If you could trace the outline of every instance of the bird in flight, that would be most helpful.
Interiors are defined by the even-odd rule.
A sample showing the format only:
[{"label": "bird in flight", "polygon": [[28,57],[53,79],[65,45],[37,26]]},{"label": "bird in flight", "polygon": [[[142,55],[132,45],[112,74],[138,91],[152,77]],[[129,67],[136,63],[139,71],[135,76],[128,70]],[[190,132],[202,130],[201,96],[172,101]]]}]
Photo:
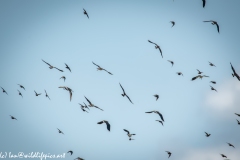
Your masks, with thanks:
[{"label": "bird in flight", "polygon": [[63,79],[65,83],[66,78],[67,77],[63,76],[59,79]]},{"label": "bird in flight", "polygon": [[98,124],[106,123],[107,127],[107,128],[110,132],[110,125],[108,121],[104,120],[97,123]]},{"label": "bird in flight", "polygon": [[119,83],[121,88],[122,88],[123,93],[121,94],[123,97],[126,96],[132,104],[133,104],[133,103],[129,97],[125,92],[121,84]]},{"label": "bird in flight", "polygon": [[151,111],[147,112],[144,113],[154,113],[158,114],[163,122],[164,122],[164,119],[162,115],[159,111]]},{"label": "bird in flight", "polygon": [[159,49],[160,52],[163,59],[162,51],[159,45],[149,40],[147,41],[150,43],[155,44],[155,49]]},{"label": "bird in flight", "polygon": [[207,0],[202,0],[203,4],[203,9],[205,7],[206,1]]},{"label": "bird in flight", "polygon": [[220,154],[223,158],[227,158],[228,157],[223,154]]},{"label": "bird in flight", "polygon": [[18,120],[16,118],[10,115],[11,119],[16,120]]},{"label": "bird in flight", "polygon": [[182,72],[177,72],[178,75],[182,75],[183,76]]},{"label": "bird in flight", "polygon": [[137,135],[135,134],[130,134],[130,132],[128,130],[124,129],[123,129],[126,133],[127,131],[127,134],[129,138],[129,140],[133,140],[130,138],[134,135]]},{"label": "bird in flight", "polygon": [[226,142],[229,146],[235,148],[231,143],[228,143]]},{"label": "bird in flight", "polygon": [[40,94],[42,93],[38,93],[34,90],[36,96],[42,95]]},{"label": "bird in flight", "polygon": [[202,74],[204,72],[201,72],[201,71],[197,69],[198,73],[198,74]]},{"label": "bird in flight", "polygon": [[69,153],[72,155],[73,153],[73,151],[69,150],[71,151],[66,152]]},{"label": "bird in flight", "polygon": [[209,62],[209,65],[212,66],[216,67],[213,63]]},{"label": "bird in flight", "polygon": [[85,160],[83,159],[79,157],[78,157],[74,159],[77,160]]},{"label": "bird in flight", "polygon": [[217,90],[211,86],[210,85],[211,89],[211,90],[215,90],[217,93]]},{"label": "bird in flight", "polygon": [[210,83],[216,84],[216,81],[210,81]]},{"label": "bird in flight", "polygon": [[169,157],[168,158],[170,157],[172,153],[168,151],[165,151],[168,153]]},{"label": "bird in flight", "polygon": [[159,120],[155,120],[157,121],[163,125],[163,122]]},{"label": "bird in flight", "polygon": [[103,111],[103,109],[99,108],[100,107],[93,105],[95,104],[90,103],[92,102],[84,96],[87,101],[88,101],[89,105],[87,106],[92,107],[94,107],[99,109]]},{"label": "bird in flight", "polygon": [[171,24],[172,22],[172,28],[175,24],[175,22],[174,21],[170,21]]},{"label": "bird in flight", "polygon": [[235,113],[235,115],[239,116],[240,118],[240,114]]},{"label": "bird in flight", "polygon": [[45,89],[45,95],[48,99],[49,97],[49,100],[51,100],[46,91]]},{"label": "bird in flight", "polygon": [[160,96],[156,94],[152,96],[156,97],[156,101],[157,101],[159,97]]},{"label": "bird in flight", "polygon": [[219,26],[217,22],[212,20],[208,21],[202,21],[205,22],[211,22],[212,25],[216,25],[217,26],[218,34],[219,32]]},{"label": "bird in flight", "polygon": [[238,123],[238,125],[240,125],[240,121],[236,119]]},{"label": "bird in flight", "polygon": [[206,135],[204,136],[209,137],[210,135],[212,135],[206,132],[205,133]]},{"label": "bird in flight", "polygon": [[97,70],[97,71],[100,70],[100,71],[103,70],[110,74],[110,75],[114,75],[112,73],[101,67],[93,62],[92,63],[98,67]]},{"label": "bird in flight", "polygon": [[[81,107],[82,111],[83,111],[88,113],[89,112],[84,109],[86,107],[84,106],[83,105],[79,103],[79,104]],[[87,108],[89,109],[88,106]]]},{"label": "bird in flight", "polygon": [[233,71],[232,76],[234,77],[235,76],[240,82],[240,77],[236,72],[231,63],[230,62],[232,70]]},{"label": "bird in flight", "polygon": [[197,79],[198,78],[202,79],[204,77],[208,77],[210,76],[202,75],[198,75],[194,77],[193,76],[192,81]]},{"label": "bird in flight", "polygon": [[24,86],[23,86],[19,84],[17,84],[21,87],[19,88],[23,88],[25,90]]},{"label": "bird in flight", "polygon": [[88,18],[89,20],[89,18],[88,14],[84,8],[83,9],[84,12],[83,12]]},{"label": "bird in flight", "polygon": [[66,67],[64,68],[67,68],[71,73],[71,70],[69,66],[65,63]]},{"label": "bird in flight", "polygon": [[53,66],[46,62],[47,61],[41,60],[48,65],[49,65],[49,68],[52,69],[54,68],[62,72],[64,71],[59,69],[58,68]]},{"label": "bird in flight", "polygon": [[23,99],[22,93],[18,90],[19,95],[22,96]]},{"label": "bird in flight", "polygon": [[64,134],[61,130],[57,128],[59,133]]},{"label": "bird in flight", "polygon": [[174,63],[174,62],[170,60],[167,61],[170,62],[172,65],[173,67]]},{"label": "bird in flight", "polygon": [[64,86],[60,86],[57,88],[62,88],[68,91],[70,95],[70,102],[72,98],[72,92],[73,92],[71,88]]},{"label": "bird in flight", "polygon": [[8,93],[5,91],[6,90],[1,87],[4,94],[5,92],[8,96]]}]

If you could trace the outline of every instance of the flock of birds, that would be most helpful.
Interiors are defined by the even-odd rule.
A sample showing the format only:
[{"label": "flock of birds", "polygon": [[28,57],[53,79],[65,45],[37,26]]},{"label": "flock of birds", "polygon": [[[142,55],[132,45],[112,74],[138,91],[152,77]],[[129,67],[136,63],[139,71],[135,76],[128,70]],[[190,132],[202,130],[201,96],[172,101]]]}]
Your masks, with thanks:
[{"label": "flock of birds", "polygon": [[[83,102],[83,104],[79,104],[83,112],[87,112],[88,113],[90,107],[100,109],[98,110],[105,111],[92,103],[88,98],[84,96],[86,100],[88,103],[88,105]],[[155,111],[149,111],[144,113],[153,113],[157,114],[160,118],[162,120],[155,120],[157,121],[163,125],[164,121],[164,118],[162,114],[158,111],[154,110]],[[194,76],[191,80],[193,81],[197,79],[201,79],[205,77],[210,77],[206,75],[202,75],[203,72],[197,69],[198,75]],[[129,102],[133,104],[132,100],[130,98],[125,91],[122,85],[119,82],[120,88],[121,88],[123,93],[121,95],[129,100]],[[73,90],[70,88],[66,86],[59,86],[59,88],[61,88],[69,92],[70,100],[71,102],[72,98]],[[112,73],[93,62],[92,62],[97,68],[98,71],[104,71],[111,75],[113,75]],[[110,123],[106,120],[101,120],[103,121],[97,122],[97,124],[101,124],[105,123],[106,125],[107,130],[110,131],[111,127]],[[48,65],[50,69],[55,69],[61,72],[65,72],[63,70],[56,67],[43,60],[42,60],[44,63]],[[154,44],[156,50],[157,49],[158,49],[160,53],[162,58],[163,58],[163,54],[161,49],[159,45],[149,40],[148,41],[149,43]],[[232,71],[233,71],[232,76],[237,78],[240,82],[240,77],[236,72],[234,68],[230,62],[230,64]],[[131,137],[137,135],[130,133],[127,129],[123,129],[127,134],[129,141],[133,140],[135,140]],[[205,22],[211,22],[212,24],[217,26],[217,30],[219,34],[219,26],[217,22],[212,20],[208,20],[210,21],[202,21]],[[85,9],[83,9],[83,12],[87,17],[89,20],[89,15]],[[71,72],[71,70],[69,66],[65,63],[65,68]],[[159,94],[154,94],[156,95],[152,95],[156,98],[156,102],[159,98]],[[170,151],[166,151],[168,155],[168,158],[170,158],[172,154]],[[40,93],[39,93],[34,90],[35,96],[39,96],[42,94]],[[205,137],[209,137],[212,135],[209,133],[205,132]],[[7,91],[2,87],[2,92],[8,95]],[[51,100],[45,89],[45,96],[50,100]],[[206,4],[206,0],[202,0],[203,4],[203,8],[204,8]],[[210,85],[211,90],[218,92],[215,88]],[[21,92],[21,91],[17,89],[18,93],[22,98],[23,96]],[[10,115],[10,118],[14,120],[18,120],[14,116]],[[59,134],[65,134],[61,130],[57,128]],[[20,84],[18,84],[21,89],[25,90],[24,86]],[[171,24],[172,22],[172,27],[176,26],[174,21],[170,21]],[[66,78],[67,77],[63,76],[59,78],[64,80],[65,83]],[[71,155],[74,153],[71,149],[70,151],[66,152]],[[167,61],[170,62],[173,68],[174,62],[170,60],[169,60]],[[182,75],[183,77],[183,72],[177,72],[177,75]],[[210,67],[211,66],[216,67],[213,63],[209,62]],[[219,154],[224,158],[227,158],[227,156],[223,154]],[[227,143],[229,146],[235,148],[231,143]],[[216,85],[216,81],[211,81],[209,82]],[[82,158],[78,157],[75,159],[80,160],[85,160]],[[240,125],[240,121],[238,119],[237,121],[238,125]],[[236,113],[235,113],[239,118],[240,114]]]}]

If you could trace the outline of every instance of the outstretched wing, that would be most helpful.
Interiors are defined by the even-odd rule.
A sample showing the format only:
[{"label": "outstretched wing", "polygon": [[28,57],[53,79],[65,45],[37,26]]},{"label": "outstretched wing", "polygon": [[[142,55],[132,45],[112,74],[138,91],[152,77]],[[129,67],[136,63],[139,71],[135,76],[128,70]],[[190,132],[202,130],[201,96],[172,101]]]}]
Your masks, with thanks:
[{"label": "outstretched wing", "polygon": [[240,82],[240,76],[236,73],[234,68],[233,67],[231,63],[230,62],[232,70],[234,74],[234,77],[235,75]]},{"label": "outstretched wing", "polygon": [[161,113],[157,112],[158,116],[159,115],[162,120],[163,122],[164,120],[164,119]]},{"label": "outstretched wing", "polygon": [[217,29],[219,34],[220,31],[219,30],[219,25],[216,23]]},{"label": "outstretched wing", "polygon": [[203,2],[203,9],[205,7],[206,1],[207,0],[202,0]]},{"label": "outstretched wing", "polygon": [[159,50],[161,54],[162,58],[163,58],[162,51],[160,47],[158,47]]},{"label": "outstretched wing", "polygon": [[96,106],[94,106],[94,107],[99,109],[103,111],[104,110]]},{"label": "outstretched wing", "polygon": [[62,72],[65,72],[62,70],[57,68],[57,67],[53,67]]},{"label": "outstretched wing", "polygon": [[72,91],[70,90],[68,90],[70,95],[70,102],[72,98]]},{"label": "outstretched wing", "polygon": [[200,76],[195,76],[197,77],[193,77],[192,80],[192,81],[198,78]]},{"label": "outstretched wing", "polygon": [[147,113],[151,113],[155,111],[150,111],[148,112],[144,112]]},{"label": "outstretched wing", "polygon": [[119,83],[121,88],[122,88],[124,95],[125,93],[125,92],[121,84]]},{"label": "outstretched wing", "polygon": [[202,21],[205,22],[214,22],[211,20],[209,21]]},{"label": "outstretched wing", "polygon": [[126,96],[132,104],[133,104],[133,103],[127,94]]},{"label": "outstretched wing", "polygon": [[113,74],[105,69],[102,69],[111,75],[113,75]]},{"label": "outstretched wing", "polygon": [[129,131],[125,129],[123,129],[123,130],[129,134]]},{"label": "outstretched wing", "polygon": [[148,41],[148,42],[153,44],[157,45],[157,44],[149,40]]},{"label": "outstretched wing", "polygon": [[104,122],[102,121],[101,121],[96,124],[102,124]]},{"label": "outstretched wing", "polygon": [[89,104],[91,104],[90,100],[89,100],[84,96],[86,100],[87,100]]},{"label": "outstretched wing", "polygon": [[42,61],[46,63],[47,65],[51,66],[51,65],[42,59]]},{"label": "outstretched wing", "polygon": [[106,122],[105,120],[106,126],[107,124],[107,128],[110,132],[110,125],[107,120]]},{"label": "outstretched wing", "polygon": [[85,106],[83,107],[88,108],[89,111],[89,107],[83,102]]},{"label": "outstretched wing", "polygon": [[100,68],[101,68],[101,67],[93,62],[92,61],[93,64]]}]

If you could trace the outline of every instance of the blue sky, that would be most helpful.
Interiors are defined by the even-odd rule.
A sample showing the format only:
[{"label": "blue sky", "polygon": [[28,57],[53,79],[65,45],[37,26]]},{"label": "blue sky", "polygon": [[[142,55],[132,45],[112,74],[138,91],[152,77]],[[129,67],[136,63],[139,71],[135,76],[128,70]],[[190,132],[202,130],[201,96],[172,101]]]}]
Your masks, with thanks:
[{"label": "blue sky", "polygon": [[[124,0],[120,1],[98,0],[89,1],[37,0],[33,1],[27,0],[2,0],[0,4],[0,55],[0,84],[9,94],[0,94],[1,109],[0,114],[1,129],[0,138],[0,152],[24,153],[35,152],[41,152],[53,154],[61,154],[71,150],[75,153],[71,156],[66,153],[66,159],[73,159],[80,157],[89,160],[99,159],[106,160],[130,160],[134,159],[143,160],[149,159],[153,160],[169,158],[165,151],[172,152],[171,160],[200,160],[221,159],[220,153],[225,154],[230,160],[238,160],[240,147],[239,128],[236,119],[240,120],[234,113],[240,113],[240,102],[238,98],[240,94],[240,82],[231,76],[230,61],[239,75],[240,73],[240,51],[238,43],[240,35],[240,24],[237,17],[240,13],[239,7],[240,2],[236,0],[228,1],[207,1],[205,8],[202,8],[202,1],[172,0],[159,1],[155,0],[128,1]],[[78,104],[85,102],[85,95],[90,101],[104,110],[103,112],[91,107],[89,113],[82,112]],[[153,110],[157,110],[163,114],[165,121],[164,126],[154,120],[160,120],[158,115],[144,113]],[[211,77],[191,81],[191,78],[197,75],[196,68]],[[130,103],[126,98],[121,96],[122,91],[119,85],[120,82],[134,104]],[[71,103],[68,92],[58,86],[68,86],[74,90]],[[107,131],[105,124],[97,125],[100,120],[108,120],[111,125],[111,132]],[[221,28],[219,34],[215,25],[202,22],[208,20],[216,20]],[[163,59],[160,54],[148,40],[159,44],[163,52]],[[111,72],[113,75],[97,70],[92,61]],[[43,60],[65,71],[61,73],[55,69],[50,70]],[[129,141],[124,128],[135,134],[134,141]],[[89,20],[83,13],[83,7],[89,13]],[[51,100],[45,98],[44,89],[48,92]],[[64,63],[68,64],[72,71],[71,73],[66,69]],[[211,91],[209,85],[213,86],[219,92]],[[64,135],[58,134],[57,127],[63,131]],[[217,67],[210,67],[208,61],[214,63]],[[155,101],[154,94],[159,94],[159,100]],[[167,60],[175,61],[173,68]],[[34,90],[43,95],[35,97]],[[232,143],[236,148],[229,147],[226,142]],[[11,120],[9,115],[16,117],[18,121]],[[171,21],[176,21],[175,26],[171,28]],[[207,139],[204,132],[212,133]],[[175,72],[182,72],[184,76],[178,76]],[[215,80],[218,84],[209,84],[211,80]],[[26,90],[21,89],[17,84],[22,84]],[[17,90],[21,91],[23,98],[19,96]],[[66,76],[65,82],[59,77]]]}]

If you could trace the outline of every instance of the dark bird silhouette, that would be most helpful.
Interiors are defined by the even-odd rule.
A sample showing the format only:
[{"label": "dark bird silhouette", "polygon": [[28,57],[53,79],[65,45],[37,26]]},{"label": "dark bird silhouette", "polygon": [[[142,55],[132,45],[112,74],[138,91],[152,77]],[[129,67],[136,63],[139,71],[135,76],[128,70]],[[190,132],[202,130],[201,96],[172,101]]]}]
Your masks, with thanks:
[{"label": "dark bird silhouette", "polygon": [[155,49],[159,49],[160,52],[163,59],[162,51],[159,45],[149,40],[147,41],[150,43],[155,44]]},{"label": "dark bird silhouette", "polygon": [[216,81],[210,81],[210,83],[216,84]]},{"label": "dark bird silhouette", "polygon": [[182,75],[183,76],[182,72],[177,72],[178,75]]},{"label": "dark bird silhouette", "polygon": [[159,120],[155,120],[157,121],[163,125],[163,122]]},{"label": "dark bird silhouette", "polygon": [[74,159],[77,160],[85,160],[83,159],[79,157],[78,157]]},{"label": "dark bird silhouette", "polygon": [[209,62],[209,65],[212,66],[216,67],[213,63]]},{"label": "dark bird silhouette", "polygon": [[193,76],[192,81],[197,79],[198,78],[202,79],[204,77],[208,77],[210,76],[202,75],[198,75],[194,77]]},{"label": "dark bird silhouette", "polygon": [[235,113],[235,115],[239,116],[240,118],[240,114]]},{"label": "dark bird silhouette", "polygon": [[162,115],[159,111],[151,111],[147,112],[144,113],[154,113],[158,114],[163,122],[164,122],[164,119]]},{"label": "dark bird silhouette", "polygon": [[110,125],[108,121],[104,120],[97,123],[98,124],[106,123],[107,127],[107,128],[110,132]]},{"label": "dark bird silhouette", "polygon": [[233,71],[232,76],[235,77],[240,81],[240,77],[236,72],[231,63],[230,62],[232,70]]},{"label": "dark bird silhouette", "polygon": [[49,100],[51,100],[46,91],[45,89],[45,95],[48,99],[49,97]]},{"label": "dark bird silhouette", "polygon": [[172,28],[175,24],[175,22],[174,21],[170,21],[171,24],[172,22]]},{"label": "dark bird silhouette", "polygon": [[62,72],[64,71],[59,69],[58,68],[53,66],[46,62],[47,61],[41,60],[48,65],[49,65],[49,68],[52,69],[54,68]]},{"label": "dark bird silhouette", "polygon": [[22,96],[23,99],[22,93],[18,90],[19,95]]},{"label": "dark bird silhouette", "polygon": [[42,93],[38,93],[34,90],[36,96],[42,95],[40,94]]},{"label": "dark bird silhouette", "polygon": [[204,136],[209,137],[210,135],[212,135],[206,132],[205,133],[206,135]]},{"label": "dark bird silhouette", "polygon": [[126,133],[127,131],[127,134],[129,138],[130,141],[130,139],[133,135],[137,135],[135,134],[130,134],[130,132],[128,130],[124,129],[123,129]]},{"label": "dark bird silhouette", "polygon": [[64,134],[61,130],[57,128],[59,133]]},{"label": "dark bird silhouette", "polygon": [[157,101],[159,97],[160,96],[156,94],[152,96],[156,97],[156,101]]},{"label": "dark bird silhouette", "polygon": [[24,86],[23,86],[19,84],[17,85],[21,86],[19,87],[25,90]]},{"label": "dark bird silhouette", "polygon": [[238,125],[240,125],[240,121],[236,119],[238,123]]},{"label": "dark bird silhouette", "polygon": [[72,91],[73,93],[72,89],[66,86],[61,86],[57,88],[62,88],[68,91],[70,95],[70,102],[72,98]]},{"label": "dark bird silhouette", "polygon": [[133,103],[129,97],[125,92],[121,84],[119,83],[121,88],[122,88],[123,93],[121,94],[123,97],[126,96],[132,104],[133,104]]},{"label": "dark bird silhouette", "polygon": [[203,4],[203,9],[205,7],[206,1],[207,0],[202,0]]},{"label": "dark bird silhouette", "polygon": [[198,73],[198,74],[202,74],[204,72],[201,72],[201,71],[197,69]]},{"label": "dark bird silhouette", "polygon": [[84,12],[83,12],[88,18],[89,20],[89,18],[88,14],[84,8],[83,9]]},{"label": "dark bird silhouette", "polygon": [[216,25],[217,26],[218,34],[220,31],[219,30],[219,26],[217,22],[212,20],[208,21],[202,21],[205,22],[211,22],[212,25]]},{"label": "dark bird silhouette", "polygon": [[110,74],[110,75],[114,75],[112,73],[101,67],[93,62],[92,63],[98,67],[97,70],[97,71],[100,70],[100,71],[103,70]]},{"label": "dark bird silhouette", "polygon": [[72,155],[73,153],[73,151],[69,150],[71,151],[66,152],[69,153]]},{"label": "dark bird silhouette", "polygon": [[212,90],[213,90],[217,92],[217,90],[211,86],[210,85],[211,89]]},{"label": "dark bird silhouette", "polygon": [[228,143],[226,142],[229,146],[235,148],[231,143]]},{"label": "dark bird silhouette", "polygon": [[66,67],[64,68],[67,68],[71,73],[71,70],[69,66],[65,63]]},{"label": "dark bird silhouette", "polygon": [[[79,103],[79,104],[81,107],[82,111],[83,111],[88,113],[89,112],[84,109],[86,107],[84,106],[83,105]],[[87,108],[88,108],[88,107],[87,106]]]},{"label": "dark bird silhouette", "polygon": [[17,120],[16,118],[10,115],[8,115],[12,118],[10,119]]},{"label": "dark bird silhouette", "polygon": [[99,109],[103,111],[104,110],[100,108],[92,103],[91,102],[91,101],[84,96],[87,101],[88,101],[89,105],[87,106],[92,107],[94,107]]},{"label": "dark bird silhouette", "polygon": [[63,79],[65,83],[66,78],[67,77],[63,76],[59,79]]},{"label": "dark bird silhouette", "polygon": [[223,154],[220,154],[223,158],[227,158],[228,157]]},{"label": "dark bird silhouette", "polygon": [[170,60],[167,61],[170,62],[172,65],[173,67],[174,63],[174,62]]},{"label": "dark bird silhouette", "polygon": [[4,90],[1,86],[3,93],[6,93],[8,96],[8,94],[5,89]]},{"label": "dark bird silhouette", "polygon": [[129,141],[134,140],[136,139],[129,138]]},{"label": "dark bird silhouette", "polygon": [[168,153],[169,157],[168,158],[170,157],[172,153],[168,151],[165,151]]}]

